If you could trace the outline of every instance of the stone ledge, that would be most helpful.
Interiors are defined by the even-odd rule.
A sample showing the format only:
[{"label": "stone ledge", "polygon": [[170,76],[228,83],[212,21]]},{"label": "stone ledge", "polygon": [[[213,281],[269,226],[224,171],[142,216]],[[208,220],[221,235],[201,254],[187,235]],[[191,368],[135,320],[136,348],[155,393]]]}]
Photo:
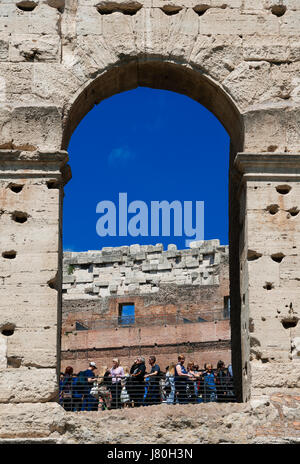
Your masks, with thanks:
[{"label": "stone ledge", "polygon": [[57,403],[51,403],[31,405],[25,404],[13,405],[0,405],[0,443],[28,443],[32,442],[112,444],[110,443],[139,444],[147,443],[154,444],[172,444],[235,443],[239,444],[256,443],[299,443],[299,420],[295,419],[300,412],[300,398],[296,396],[276,394],[272,396],[266,404],[257,405],[253,408],[251,404],[231,403],[211,403],[195,405],[168,405],[164,404],[145,408],[92,412],[67,413]]},{"label": "stone ledge", "polygon": [[281,178],[281,177],[285,178],[288,176],[289,180],[300,178],[300,153],[238,153],[234,161],[234,165],[238,172],[242,174],[244,179],[249,180],[263,180]]},{"label": "stone ledge", "polygon": [[[1,403],[42,403],[50,401],[54,399],[58,396],[58,390],[56,370],[54,369],[18,368],[10,368],[0,371],[0,410],[3,406]],[[10,408],[15,408],[17,405],[10,405]]]}]

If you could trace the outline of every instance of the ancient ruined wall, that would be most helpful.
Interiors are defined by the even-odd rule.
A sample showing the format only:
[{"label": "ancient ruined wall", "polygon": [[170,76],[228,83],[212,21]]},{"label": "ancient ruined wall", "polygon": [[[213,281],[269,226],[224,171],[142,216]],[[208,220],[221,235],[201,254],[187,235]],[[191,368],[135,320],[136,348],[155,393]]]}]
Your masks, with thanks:
[{"label": "ancient ruined wall", "polygon": [[[177,250],[176,245],[169,245],[165,252],[161,244],[153,245],[135,245],[112,248],[104,247],[101,251],[75,252],[65,252],[63,264],[63,286],[64,300],[104,298],[113,295],[122,296],[132,294],[152,294],[158,291],[161,284],[189,285],[212,286],[227,285],[223,290],[224,296],[228,295],[228,246],[220,246],[219,239],[202,242],[191,242],[191,249]],[[226,284],[222,283],[226,278]],[[223,271],[224,263],[226,267]]]},{"label": "ancient ruined wall", "polygon": [[[168,250],[164,251],[162,245],[136,245],[113,248],[104,248],[100,251],[75,253],[64,253],[62,328],[62,369],[71,364],[77,370],[82,369],[92,359],[103,365],[110,364],[113,357],[118,356],[123,363],[130,364],[137,355],[155,354],[164,368],[181,353],[186,353],[187,358],[201,364],[210,361],[215,364],[222,358],[227,364],[231,361],[229,313],[224,298],[229,296],[229,277],[228,246],[220,246],[218,239],[202,242],[192,242],[191,249],[177,250],[176,245],[169,245]],[[119,320],[119,306],[123,303],[131,303],[135,305],[135,323],[130,327],[123,327]],[[76,331],[76,321],[89,329]]]},{"label": "ancient ruined wall", "polygon": [[[49,0],[25,1],[3,0],[0,5],[0,203],[1,252],[0,261],[1,305],[0,320],[2,348],[0,402],[38,403],[52,401],[58,393],[55,375],[60,349],[61,220],[63,184],[69,179],[66,150],[72,133],[80,121],[94,105],[116,93],[142,86],[171,90],[193,98],[215,114],[227,130],[231,139],[229,174],[230,283],[233,360],[241,399],[281,392],[299,392],[299,303],[300,299],[298,238],[300,229],[297,196],[300,172],[299,102],[300,76],[299,43],[300,5],[298,0],[204,0],[185,0],[167,4],[162,0],[99,2],[92,0]],[[288,193],[276,190],[278,184],[292,187]],[[280,263],[271,258],[279,253],[285,254]],[[22,191],[14,190],[15,185],[23,185]]]}]

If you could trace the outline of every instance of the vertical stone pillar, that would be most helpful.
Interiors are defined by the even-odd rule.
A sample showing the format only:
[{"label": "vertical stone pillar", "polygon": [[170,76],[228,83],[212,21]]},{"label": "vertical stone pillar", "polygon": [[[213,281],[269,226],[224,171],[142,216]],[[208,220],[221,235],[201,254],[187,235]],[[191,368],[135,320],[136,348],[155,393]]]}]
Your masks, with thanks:
[{"label": "vertical stone pillar", "polygon": [[300,194],[300,154],[252,154],[238,153],[235,162],[235,166],[240,175],[239,197],[240,201],[240,237],[239,248],[240,252],[241,342],[244,396],[252,397],[271,394],[279,391],[283,393],[299,391],[300,383],[300,352],[297,348],[297,344],[300,340]]},{"label": "vertical stone pillar", "polygon": [[[57,372],[60,349],[60,315],[61,285],[61,220],[63,185],[68,172],[66,164],[68,158],[66,152],[50,153],[0,150],[0,321],[0,334],[2,342],[0,371],[0,402],[26,402],[30,403],[51,401],[57,399]],[[6,360],[2,357],[5,352]]]}]

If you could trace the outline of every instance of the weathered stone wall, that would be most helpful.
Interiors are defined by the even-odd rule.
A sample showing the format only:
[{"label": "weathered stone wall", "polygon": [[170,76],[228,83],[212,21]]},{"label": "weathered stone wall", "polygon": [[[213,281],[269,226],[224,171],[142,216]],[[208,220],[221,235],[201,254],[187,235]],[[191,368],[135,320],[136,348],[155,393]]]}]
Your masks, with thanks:
[{"label": "weathered stone wall", "polygon": [[[228,294],[228,246],[220,246],[219,239],[202,242],[191,242],[191,249],[177,250],[176,245],[169,245],[167,251],[163,251],[163,246],[159,244],[155,245],[135,245],[112,248],[105,247],[101,251],[75,252],[65,252],[63,264],[63,286],[64,300],[81,299],[105,298],[114,295],[120,296],[134,294],[152,294],[159,291],[160,285],[165,284],[204,286],[220,286],[220,280],[227,280],[227,293],[224,287],[224,296]],[[220,272],[221,263],[226,266],[226,270]]]},{"label": "weathered stone wall", "polygon": [[[217,0],[185,0],[166,5],[162,0],[101,2],[96,6],[94,0],[52,0],[26,1],[3,0],[0,6],[0,207],[1,250],[0,265],[1,300],[0,325],[2,335],[6,337],[7,368],[1,360],[1,375],[13,390],[18,384],[18,396],[8,395],[6,388],[0,388],[0,402],[51,402],[57,392],[55,373],[60,352],[61,222],[63,185],[68,179],[66,148],[72,133],[80,121],[94,105],[114,94],[140,86],[172,90],[194,98],[217,116],[231,137],[229,173],[229,219],[231,315],[233,362],[241,398],[281,391],[299,390],[299,359],[297,346],[299,337],[299,262],[298,238],[300,230],[297,195],[300,176],[299,97],[300,68],[299,49],[300,3],[296,0],[230,0],[226,2]],[[288,194],[276,189],[279,184],[292,187]],[[39,385],[41,377],[50,379],[41,393]],[[279,253],[285,254],[281,262],[276,262]]]},{"label": "weathered stone wall", "polygon": [[[192,360],[203,366],[204,362],[213,362],[215,366],[219,359],[223,359],[227,364],[231,362],[230,349],[230,327],[225,299],[229,294],[229,277],[228,246],[220,246],[218,239],[202,242],[191,242],[191,249],[177,250],[176,245],[169,245],[168,250],[164,251],[162,245],[133,245],[129,247],[105,248],[100,251],[64,253],[62,329],[62,370],[68,365],[72,365],[75,370],[82,370],[91,359],[101,365],[110,365],[113,357],[119,357],[123,364],[130,366],[137,355],[155,354],[163,369],[172,361],[176,361],[179,353],[186,353],[187,359]],[[135,305],[135,323],[130,327],[123,327],[118,318],[121,303],[131,303]],[[85,331],[76,330],[76,321],[89,329]]]}]

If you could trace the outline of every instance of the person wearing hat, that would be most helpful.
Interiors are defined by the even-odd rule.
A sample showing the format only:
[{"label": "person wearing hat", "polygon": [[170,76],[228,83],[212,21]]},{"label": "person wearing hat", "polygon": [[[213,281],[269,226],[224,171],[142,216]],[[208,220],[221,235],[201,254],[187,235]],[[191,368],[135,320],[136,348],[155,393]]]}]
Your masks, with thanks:
[{"label": "person wearing hat", "polygon": [[84,391],[83,405],[82,410],[85,411],[97,411],[98,409],[98,399],[91,395],[90,392],[94,382],[95,382],[96,376],[94,371],[97,369],[95,362],[90,362],[89,365],[88,369],[82,372],[82,374],[85,378],[86,384]]}]

